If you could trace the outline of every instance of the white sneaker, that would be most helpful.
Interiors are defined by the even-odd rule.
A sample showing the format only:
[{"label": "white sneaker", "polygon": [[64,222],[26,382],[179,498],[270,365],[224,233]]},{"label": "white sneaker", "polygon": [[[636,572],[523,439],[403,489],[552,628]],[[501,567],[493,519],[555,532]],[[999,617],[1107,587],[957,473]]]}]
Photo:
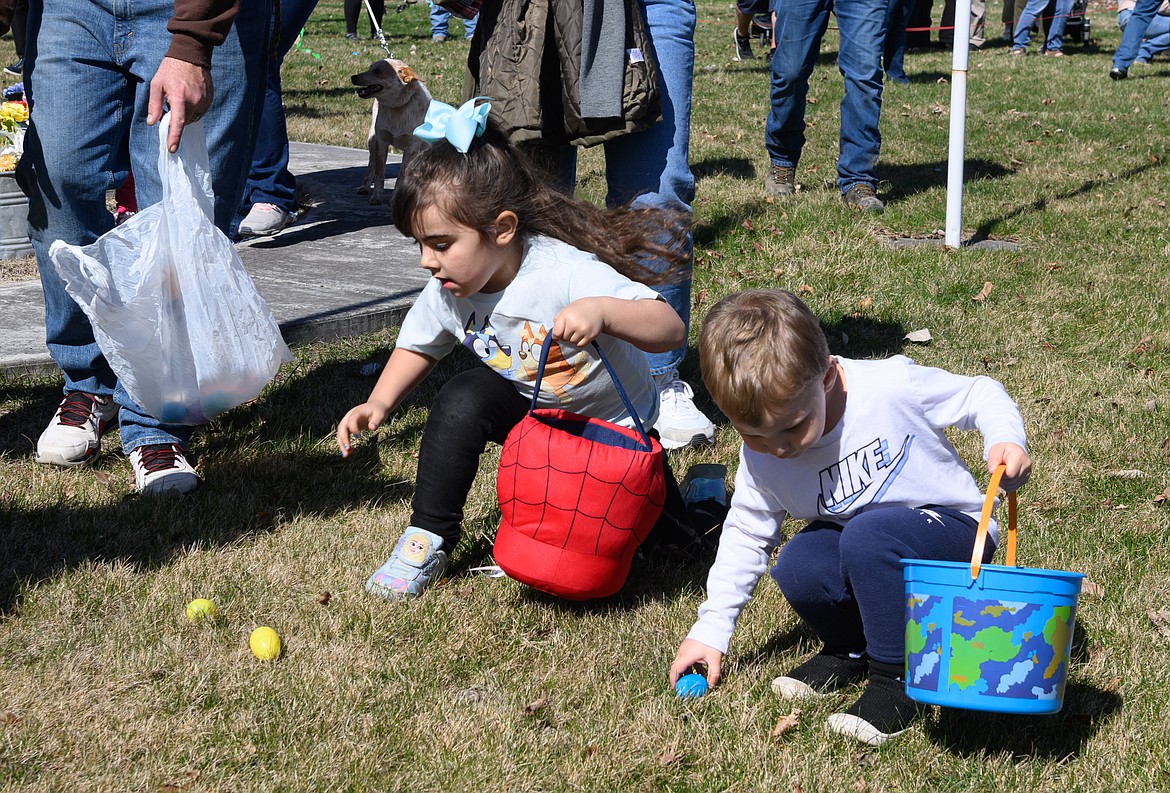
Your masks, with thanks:
[{"label": "white sneaker", "polygon": [[714,425],[693,403],[693,391],[690,386],[679,378],[675,370],[654,377],[660,400],[659,417],[654,427],[658,430],[663,448],[674,449],[714,443]]},{"label": "white sneaker", "polygon": [[252,205],[247,215],[240,224],[238,230],[241,236],[268,236],[276,234],[293,222],[294,216],[290,213],[270,203],[259,202]]},{"label": "white sneaker", "polygon": [[119,407],[110,397],[75,391],[66,394],[53,419],[38,439],[35,460],[39,463],[67,466],[85,465],[95,459],[100,451],[101,438],[115,423]]},{"label": "white sneaker", "polygon": [[154,444],[136,448],[129,454],[134,471],[137,491],[144,494],[185,493],[194,490],[199,483],[198,475],[186,459],[182,448],[173,444]]}]

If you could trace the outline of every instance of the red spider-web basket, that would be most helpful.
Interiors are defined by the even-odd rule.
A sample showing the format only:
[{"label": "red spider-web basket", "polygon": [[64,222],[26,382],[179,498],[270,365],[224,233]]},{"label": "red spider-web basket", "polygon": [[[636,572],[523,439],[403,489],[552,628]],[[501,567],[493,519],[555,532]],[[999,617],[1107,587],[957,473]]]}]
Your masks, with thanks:
[{"label": "red spider-web basket", "polygon": [[647,434],[600,348],[593,343],[638,428],[634,429],[558,409],[536,409],[535,402],[549,346],[556,342],[549,338],[543,347],[530,412],[510,432],[501,451],[497,480],[501,519],[494,546],[495,561],[508,576],[544,592],[568,599],[583,600],[613,595],[624,585],[634,553],[660,516],[666,498],[662,446]]}]

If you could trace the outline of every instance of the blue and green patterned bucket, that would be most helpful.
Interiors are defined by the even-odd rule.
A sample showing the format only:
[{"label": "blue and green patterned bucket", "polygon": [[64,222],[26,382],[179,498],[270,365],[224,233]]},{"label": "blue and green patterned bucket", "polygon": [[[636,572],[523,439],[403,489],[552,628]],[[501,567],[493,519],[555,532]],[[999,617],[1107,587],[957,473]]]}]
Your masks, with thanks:
[{"label": "blue and green patterned bucket", "polygon": [[1008,565],[981,565],[987,525],[1002,468],[992,479],[971,564],[911,559],[902,560],[906,599],[906,650],[905,691],[910,698],[924,703],[957,708],[1019,714],[1050,714],[1061,710],[1068,673],[1077,600],[1083,575],[1079,573],[1015,567],[1015,493],[1009,494]]}]

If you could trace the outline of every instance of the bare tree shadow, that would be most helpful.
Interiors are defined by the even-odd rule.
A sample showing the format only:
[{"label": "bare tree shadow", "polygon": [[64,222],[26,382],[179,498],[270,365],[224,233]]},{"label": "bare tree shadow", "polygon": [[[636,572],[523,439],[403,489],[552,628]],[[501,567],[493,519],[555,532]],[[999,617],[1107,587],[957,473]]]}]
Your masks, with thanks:
[{"label": "bare tree shadow", "polygon": [[[909,164],[877,164],[877,176],[883,185],[889,185],[885,192],[886,201],[897,201],[918,193],[945,186],[947,182],[948,161],[939,161]],[[1011,175],[1012,171],[999,163],[984,159],[971,158],[964,161],[964,180],[969,181],[980,179],[1000,179]]]},{"label": "bare tree shadow", "polygon": [[1105,186],[1127,181],[1153,168],[1162,167],[1160,162],[1147,162],[1132,168],[1122,173],[1105,178],[1087,180],[1078,187],[1036,199],[1028,203],[1020,205],[1003,214],[980,223],[975,233],[974,239],[986,239],[1001,223],[1023,215],[1044,211],[1050,203],[1062,201],[1089,193]]},{"label": "bare tree shadow", "polygon": [[[75,506],[70,492],[39,494],[37,499],[0,499],[0,616],[18,610],[23,588],[89,562],[119,560],[145,570],[163,567],[189,546],[222,546],[279,529],[292,516],[309,514],[321,517],[340,515],[358,505],[406,499],[413,493],[413,479],[385,471],[377,450],[378,443],[414,444],[423,427],[417,412],[391,423],[385,431],[357,445],[348,459],[342,459],[328,441],[342,411],[366,399],[374,380],[361,374],[362,361],[342,361],[304,369],[288,366],[261,398],[228,412],[200,430],[193,443],[204,484],[194,493],[172,499],[129,494],[113,504]],[[25,406],[3,417],[2,449],[26,452],[29,442],[20,427],[42,426],[60,399],[59,384],[6,385],[6,391],[25,400]],[[471,355],[451,355],[407,401],[406,406],[426,406],[452,372],[477,363]],[[101,483],[116,454],[116,441],[109,439],[91,474]],[[242,442],[251,447],[245,456],[238,452]]]}]

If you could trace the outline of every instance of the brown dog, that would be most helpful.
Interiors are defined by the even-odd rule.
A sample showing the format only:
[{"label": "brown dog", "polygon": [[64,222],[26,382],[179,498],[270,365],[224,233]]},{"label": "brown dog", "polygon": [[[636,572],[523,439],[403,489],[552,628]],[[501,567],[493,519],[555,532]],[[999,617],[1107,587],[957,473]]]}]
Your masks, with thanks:
[{"label": "brown dog", "polygon": [[369,195],[369,204],[379,204],[383,201],[385,165],[390,145],[402,151],[401,172],[418,146],[425,144],[411,133],[423,122],[432,97],[424,83],[408,65],[396,59],[387,58],[374,62],[368,70],[350,77],[353,84],[359,87],[358,94],[362,99],[374,98],[372,119],[368,137],[369,165],[357,193]]}]

